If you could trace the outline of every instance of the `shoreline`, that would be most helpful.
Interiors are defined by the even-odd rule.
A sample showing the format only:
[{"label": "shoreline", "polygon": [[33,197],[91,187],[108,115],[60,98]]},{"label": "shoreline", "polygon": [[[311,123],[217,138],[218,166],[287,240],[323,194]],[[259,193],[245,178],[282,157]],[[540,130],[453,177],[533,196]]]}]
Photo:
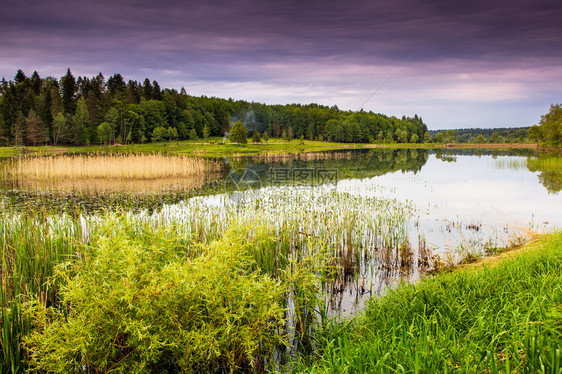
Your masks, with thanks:
[{"label": "shoreline", "polygon": [[206,158],[211,157],[228,157],[251,156],[260,154],[303,153],[344,150],[359,149],[496,149],[527,149],[550,153],[562,153],[562,148],[541,147],[536,144],[522,143],[504,144],[487,143],[483,144],[465,143],[449,143],[445,144],[431,143],[407,143],[385,144],[353,143],[341,143],[310,141],[300,142],[296,140],[292,142],[279,142],[275,141],[264,143],[249,143],[243,147],[232,143],[223,144],[194,142],[187,141],[105,146],[47,146],[25,147],[18,146],[0,147],[0,159],[26,155],[84,154],[101,153],[164,153]]}]

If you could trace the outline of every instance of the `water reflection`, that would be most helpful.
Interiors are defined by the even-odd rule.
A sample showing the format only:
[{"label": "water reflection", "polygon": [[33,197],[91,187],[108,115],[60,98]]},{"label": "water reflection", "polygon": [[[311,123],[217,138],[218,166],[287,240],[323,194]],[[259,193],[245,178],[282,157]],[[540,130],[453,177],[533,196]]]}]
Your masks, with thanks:
[{"label": "water reflection", "polygon": [[[221,172],[213,174],[213,181],[193,184],[191,180],[174,179],[172,186],[163,179],[123,182],[118,179],[111,179],[115,184],[105,186],[102,178],[99,188],[93,183],[73,181],[66,177],[61,180],[45,179],[38,183],[32,179],[13,178],[13,173],[0,174],[5,207],[28,209],[32,207],[60,212],[65,211],[94,212],[110,209],[144,210],[165,212],[178,203],[197,195],[214,195],[203,199],[210,206],[217,206],[216,197],[240,184],[240,179],[233,179],[230,187],[226,179],[234,170],[247,170],[260,181],[259,186],[266,192],[276,188],[281,190],[295,187],[306,196],[306,188],[328,187],[316,179],[310,186],[296,185],[294,170],[313,170],[317,179],[319,170],[337,170],[337,180],[333,188],[338,193],[354,195],[339,206],[342,212],[355,212],[353,216],[341,220],[348,228],[339,230],[334,222],[334,198],[324,201],[325,210],[318,205],[293,204],[304,218],[293,222],[306,221],[304,225],[295,223],[292,236],[285,239],[288,249],[295,246],[294,240],[305,239],[303,226],[312,230],[306,233],[315,237],[321,235],[315,231],[325,226],[334,250],[343,261],[339,275],[327,286],[330,296],[327,302],[331,310],[346,314],[360,307],[369,296],[382,294],[402,281],[411,281],[419,278],[421,270],[460,260],[469,254],[486,254],[498,246],[517,242],[519,237],[527,232],[548,230],[562,225],[562,194],[562,170],[560,158],[538,157],[533,151],[491,150],[366,149],[305,154],[279,154],[214,160],[219,163]],[[378,212],[360,202],[370,197],[393,200],[416,206],[416,213],[408,218],[406,226],[392,223],[389,227],[401,227],[400,242],[389,252],[384,244],[376,244],[382,235],[369,235],[360,222],[367,216],[371,216],[372,227],[377,227],[373,216],[381,216]],[[272,179],[272,170],[287,170],[292,177],[279,184],[279,179]],[[193,212],[179,210],[177,216],[193,218]],[[211,216],[205,209],[201,216],[201,222],[209,222]],[[268,219],[279,221],[280,213],[273,210]],[[290,230],[280,225],[277,235],[288,234]],[[71,185],[83,185],[89,188],[73,189]],[[0,170],[6,170],[9,161],[0,166]],[[219,225],[214,222],[210,227],[215,231]],[[255,209],[264,213],[264,204]],[[270,209],[279,209],[275,203]]]}]

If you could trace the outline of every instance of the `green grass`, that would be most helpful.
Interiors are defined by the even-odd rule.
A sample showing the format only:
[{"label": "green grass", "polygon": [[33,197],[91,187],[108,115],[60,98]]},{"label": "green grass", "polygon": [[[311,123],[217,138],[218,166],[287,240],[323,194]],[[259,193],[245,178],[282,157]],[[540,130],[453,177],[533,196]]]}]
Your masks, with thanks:
[{"label": "green grass", "polygon": [[562,234],[555,234],[532,249],[497,264],[489,264],[482,267],[472,267],[426,280],[414,285],[405,285],[370,303],[364,315],[351,321],[332,324],[320,342],[321,354],[301,360],[295,371],[320,373],[385,373],[390,372],[409,373],[452,372],[475,373],[517,372],[522,373],[562,373]]},{"label": "green grass", "polygon": [[[202,157],[228,157],[260,154],[261,153],[300,153],[324,151],[343,149],[379,148],[469,148],[474,147],[482,149],[482,145],[466,144],[457,144],[451,145],[430,143],[424,144],[410,144],[406,143],[382,144],[350,143],[341,143],[304,140],[295,140],[288,142],[278,139],[271,139],[267,142],[259,143],[249,143],[245,145],[240,145],[228,142],[221,145],[222,137],[210,138],[206,144],[203,140],[189,141],[177,141],[127,145],[105,146],[96,145],[88,146],[76,146],[68,147],[62,146],[24,147],[0,147],[0,158],[17,156],[24,153],[29,154],[84,153],[165,153],[187,155]],[[509,144],[510,148],[529,147],[528,143],[527,145]],[[486,145],[487,148],[495,148],[497,145]],[[505,148],[506,144],[499,144],[498,148]]]},{"label": "green grass", "polygon": [[[222,138],[211,138],[206,144],[203,140],[191,141],[178,141],[112,146],[99,146],[53,147],[49,146],[41,147],[25,147],[25,153],[30,154],[51,154],[64,152],[81,154],[88,153],[165,153],[198,156],[203,157],[227,157],[259,154],[264,153],[295,153],[321,151],[354,148],[363,148],[365,144],[349,144],[313,141],[294,140],[290,142],[285,142],[279,139],[272,139],[263,143],[240,145],[228,142],[221,145]],[[23,154],[23,147],[0,147],[0,157],[11,157]]]},{"label": "green grass", "polygon": [[[325,279],[316,278],[326,263],[335,263],[327,251],[316,252],[316,242],[298,244],[282,237],[287,229],[277,232],[269,226],[263,236],[250,219],[234,221],[234,232],[217,228],[211,211],[200,212],[210,221],[189,225],[183,209],[175,220],[173,210],[154,217],[106,215],[84,220],[56,216],[3,214],[0,223],[1,278],[0,287],[0,364],[3,372],[24,372],[31,357],[37,368],[64,372],[91,359],[92,371],[106,369],[113,365],[127,371],[144,359],[146,371],[159,371],[163,362],[201,371],[219,366],[239,370],[259,370],[271,362],[274,346],[261,351],[267,338],[281,329],[284,341],[292,339],[283,323],[287,297],[308,308],[297,307],[296,333],[314,337],[311,343],[320,353],[315,356],[302,355],[293,370],[307,372],[560,372],[562,332],[562,233],[541,242],[531,249],[499,263],[488,263],[427,279],[416,285],[403,286],[370,303],[364,315],[350,321],[330,324],[325,330],[314,322],[314,315],[320,312],[317,298]],[[273,301],[270,311],[255,310],[251,300],[255,296],[259,306]],[[262,327],[264,335],[247,340],[248,332]],[[292,248],[295,243],[300,249],[286,253],[278,246]],[[229,250],[241,249],[241,257],[232,257]],[[225,317],[211,314],[220,309]],[[268,291],[280,285],[274,296]],[[30,313],[29,300],[36,301]],[[22,338],[28,345],[22,350]],[[190,213],[198,214],[195,206]]]}]

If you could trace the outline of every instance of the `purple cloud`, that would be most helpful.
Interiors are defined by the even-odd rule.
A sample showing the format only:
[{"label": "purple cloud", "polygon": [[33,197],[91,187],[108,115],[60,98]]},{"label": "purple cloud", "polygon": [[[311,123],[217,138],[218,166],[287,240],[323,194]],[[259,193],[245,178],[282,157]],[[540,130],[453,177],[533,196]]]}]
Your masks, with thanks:
[{"label": "purple cloud", "polygon": [[247,99],[271,103],[316,102],[354,110],[400,66],[413,57],[366,105],[365,109],[397,115],[419,113],[432,128],[443,127],[528,125],[537,122],[550,103],[560,101],[562,53],[562,5],[558,0],[470,1],[432,0],[366,1],[283,1],[275,2],[251,0],[230,2],[214,0],[204,2],[184,1],[90,1],[81,2],[63,1],[7,1],[0,4],[0,11],[6,16],[0,26],[0,74],[11,79],[18,68],[61,77],[68,65],[76,75],[112,74],[119,71],[127,79],[158,79],[162,86],[178,88],[177,81],[192,93]]}]

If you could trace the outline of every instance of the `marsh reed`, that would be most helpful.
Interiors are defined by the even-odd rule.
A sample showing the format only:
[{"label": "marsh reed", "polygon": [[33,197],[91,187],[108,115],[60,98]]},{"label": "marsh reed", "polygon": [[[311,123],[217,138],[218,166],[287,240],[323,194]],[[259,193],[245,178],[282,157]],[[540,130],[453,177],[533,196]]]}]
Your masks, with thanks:
[{"label": "marsh reed", "polygon": [[13,179],[19,188],[85,192],[152,191],[159,191],[177,189],[188,189],[199,188],[209,181],[217,178],[223,167],[219,162],[184,156],[170,156],[159,154],[119,154],[121,155],[56,156],[34,157],[22,157],[4,165],[3,179]]},{"label": "marsh reed", "polygon": [[[192,261],[201,261],[208,256],[209,247],[218,244],[225,250],[245,242],[251,269],[269,279],[284,280],[288,286],[281,304],[285,312],[284,336],[291,339],[290,345],[312,349],[314,333],[325,320],[330,306],[338,308],[323,297],[352,282],[359,293],[374,289],[369,282],[377,271],[402,268],[408,243],[407,218],[414,208],[395,200],[368,198],[328,189],[287,189],[265,188],[257,197],[242,204],[231,201],[228,195],[220,195],[209,198],[197,197],[178,204],[166,205],[158,211],[122,212],[91,215],[48,215],[41,212],[29,213],[2,210],[0,214],[0,317],[5,333],[0,344],[4,370],[10,370],[8,364],[24,368],[27,360],[20,340],[33,329],[33,323],[22,309],[33,299],[42,308],[54,306],[57,311],[63,309],[61,289],[66,285],[66,278],[56,276],[57,269],[92,258],[99,246],[109,242],[117,248],[130,246],[134,242],[155,250],[145,252],[154,256],[161,251]],[[267,240],[254,243],[254,238],[262,236],[257,227],[266,231]],[[227,236],[233,228],[243,228],[241,236]],[[230,237],[231,243],[223,239]]]}]

